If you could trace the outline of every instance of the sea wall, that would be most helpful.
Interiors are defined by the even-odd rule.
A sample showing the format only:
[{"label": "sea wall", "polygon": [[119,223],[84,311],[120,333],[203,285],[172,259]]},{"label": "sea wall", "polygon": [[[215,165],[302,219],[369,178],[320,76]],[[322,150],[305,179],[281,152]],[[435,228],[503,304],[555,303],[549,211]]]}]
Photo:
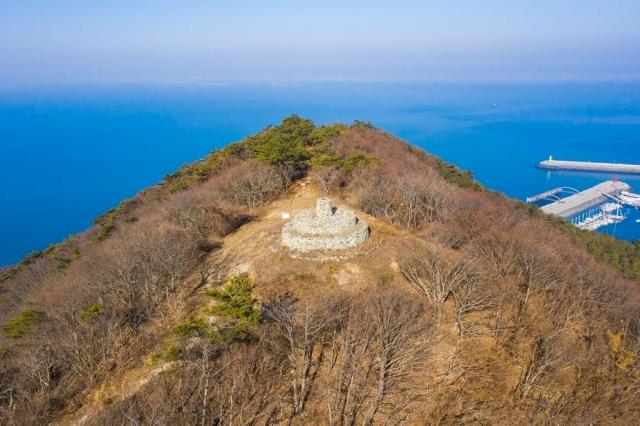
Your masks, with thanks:
[{"label": "sea wall", "polygon": [[615,173],[636,174],[640,174],[640,165],[630,164],[607,163],[591,162],[567,161],[555,160],[551,159],[539,162],[537,166],[543,169],[557,170],[578,171],[604,172]]}]

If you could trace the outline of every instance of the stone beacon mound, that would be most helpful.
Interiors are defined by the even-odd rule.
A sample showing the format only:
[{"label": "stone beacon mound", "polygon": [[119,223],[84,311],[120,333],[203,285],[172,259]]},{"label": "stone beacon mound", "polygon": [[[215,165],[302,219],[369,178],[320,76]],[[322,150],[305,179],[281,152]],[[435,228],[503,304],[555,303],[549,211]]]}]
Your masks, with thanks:
[{"label": "stone beacon mound", "polygon": [[322,251],[343,250],[355,247],[363,243],[369,237],[369,228],[367,223],[357,218],[354,213],[334,206],[329,198],[318,198],[316,208],[305,210],[298,214],[290,221],[283,226],[282,233],[282,245],[291,249],[301,252]]}]

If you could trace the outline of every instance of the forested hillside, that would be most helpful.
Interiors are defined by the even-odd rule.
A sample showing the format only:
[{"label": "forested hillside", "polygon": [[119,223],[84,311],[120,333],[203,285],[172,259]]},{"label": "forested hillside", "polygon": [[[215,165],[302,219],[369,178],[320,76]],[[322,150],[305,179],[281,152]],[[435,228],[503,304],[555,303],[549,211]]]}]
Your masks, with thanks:
[{"label": "forested hillside", "polygon": [[[640,288],[640,246],[573,229],[567,222],[546,217],[537,210],[482,188],[472,176],[364,122],[320,126],[294,115],[280,123],[186,166],[96,219],[92,228],[30,257],[0,274],[0,424],[163,424],[332,424],[634,424],[640,414]],[[282,215],[311,207],[321,194],[364,217],[372,230],[369,240],[343,258],[333,260],[293,257],[279,245]]]}]

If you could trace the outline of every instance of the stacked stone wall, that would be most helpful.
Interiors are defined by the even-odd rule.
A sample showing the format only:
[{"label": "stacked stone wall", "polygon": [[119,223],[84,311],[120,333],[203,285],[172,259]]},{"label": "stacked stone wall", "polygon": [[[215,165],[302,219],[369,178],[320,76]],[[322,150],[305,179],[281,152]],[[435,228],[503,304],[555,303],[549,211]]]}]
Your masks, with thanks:
[{"label": "stacked stone wall", "polygon": [[289,222],[284,225],[282,231],[282,245],[301,252],[336,250],[345,250],[362,244],[369,237],[369,228],[366,222],[360,220],[351,212],[333,206],[330,200],[323,198],[319,198],[315,209],[306,210],[298,214]]}]

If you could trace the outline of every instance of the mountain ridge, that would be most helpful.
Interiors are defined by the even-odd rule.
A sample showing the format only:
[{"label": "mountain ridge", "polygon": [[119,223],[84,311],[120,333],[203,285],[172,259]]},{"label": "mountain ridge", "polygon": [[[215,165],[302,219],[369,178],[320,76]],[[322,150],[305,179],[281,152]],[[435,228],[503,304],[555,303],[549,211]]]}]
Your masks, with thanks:
[{"label": "mountain ridge", "polygon": [[[29,259],[3,278],[0,289],[3,302],[0,383],[0,419],[13,424],[226,423],[468,423],[627,423],[637,415],[639,334],[637,283],[599,262],[583,248],[607,238],[571,231],[564,222],[544,217],[535,210],[484,189],[468,175],[364,122],[317,127],[307,120],[295,116],[165,177],[165,181],[97,218],[95,227]],[[346,259],[320,262],[292,257],[279,244],[282,214],[313,207],[316,197],[324,195],[362,215],[371,226],[371,238]]]}]

